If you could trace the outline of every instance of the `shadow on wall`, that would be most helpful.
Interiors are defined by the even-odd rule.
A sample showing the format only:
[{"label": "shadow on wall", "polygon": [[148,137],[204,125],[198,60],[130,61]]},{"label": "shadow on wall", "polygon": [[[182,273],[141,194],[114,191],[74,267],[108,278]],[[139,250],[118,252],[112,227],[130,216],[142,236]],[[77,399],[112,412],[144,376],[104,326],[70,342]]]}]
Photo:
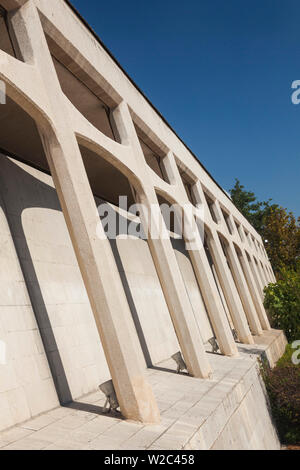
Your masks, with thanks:
[{"label": "shadow on wall", "polygon": [[[58,397],[61,404],[71,403],[72,396],[55,337],[41,290],[22,224],[22,213],[25,209],[37,207],[37,198],[34,198],[34,193],[29,194],[25,201],[20,198],[15,198],[14,203],[14,224],[6,206],[4,193],[7,189],[11,174],[20,183],[36,183],[36,179],[27,173],[5,156],[0,156],[0,170],[1,192],[0,204],[4,204],[3,210],[6,215],[8,224],[10,229],[22,272],[25,281],[31,304],[43,343],[45,352],[51,372]],[[39,184],[44,186],[47,191],[53,192],[52,205],[48,204],[44,206],[40,205],[39,207],[61,211],[55,190],[39,181]]]},{"label": "shadow on wall", "polygon": [[[116,239],[109,239],[110,243],[113,253],[120,275],[122,283],[125,293],[130,309],[133,320],[139,340],[145,360],[146,364],[149,369],[153,365],[150,354],[147,344],[146,339],[144,334],[136,307],[130,288],[125,272],[125,268],[123,265],[119,252]],[[129,220],[125,219],[125,224],[129,224]],[[120,217],[124,219],[121,215]],[[121,232],[118,233],[121,235]]]},{"label": "shadow on wall", "polygon": [[[45,301],[28,244],[22,221],[22,214],[24,210],[35,208],[49,209],[55,211],[62,212],[55,189],[49,185],[37,179],[20,167],[18,163],[7,157],[0,155],[0,181],[1,192],[0,203],[4,205],[3,210],[6,215],[18,258],[40,334],[59,400],[62,405],[71,403],[73,399],[67,376],[53,329]],[[135,327],[147,366],[152,367],[152,361],[138,313],[130,288],[119,252],[116,240],[110,240],[111,245],[130,309]],[[26,192],[26,197],[5,197],[14,193],[23,186],[35,188],[35,190]],[[130,223],[127,219],[123,218],[123,227],[125,222]],[[98,411],[102,412],[101,406]],[[35,191],[39,192],[38,197]],[[81,405],[77,401],[77,406]]]},{"label": "shadow on wall", "polygon": [[[143,314],[148,313],[143,310],[145,306],[140,306],[141,311],[139,316],[138,308],[130,287],[129,279],[130,273],[122,258],[118,244],[122,237],[122,235],[128,235],[134,240],[143,239],[147,246],[146,251],[149,251],[147,240],[146,242],[141,223],[129,219],[121,214],[118,209],[109,204],[108,203],[110,210],[113,210],[116,216],[116,238],[112,238],[108,237],[117,266],[128,303],[135,328],[145,361],[147,367],[152,368],[156,362],[151,355],[151,351],[147,342],[147,335],[149,335],[149,331],[144,324],[145,332],[144,332],[140,317],[140,315],[144,321]],[[106,206],[107,202],[97,199],[96,202],[98,206]],[[153,311],[152,321],[159,321],[154,312]],[[147,280],[143,279],[144,284],[147,285]],[[160,287],[158,278],[157,277],[157,282]],[[135,256],[139,256],[138,251]],[[148,341],[152,341],[148,336]],[[103,224],[104,230],[105,228],[105,224]],[[175,349],[172,353],[176,353]],[[168,357],[160,359],[166,359]]]}]

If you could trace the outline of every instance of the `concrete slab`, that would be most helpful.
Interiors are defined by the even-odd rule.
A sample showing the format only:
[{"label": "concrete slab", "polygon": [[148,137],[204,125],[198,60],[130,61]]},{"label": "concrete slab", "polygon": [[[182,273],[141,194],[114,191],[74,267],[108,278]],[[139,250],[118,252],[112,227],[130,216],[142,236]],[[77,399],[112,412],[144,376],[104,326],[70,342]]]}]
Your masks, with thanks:
[{"label": "concrete slab", "polygon": [[214,371],[211,380],[197,379],[184,374],[175,374],[176,366],[172,360],[163,361],[155,368],[146,370],[148,381],[152,385],[161,414],[161,424],[145,426],[139,423],[124,420],[117,414],[102,415],[103,397],[100,391],[90,394],[71,406],[58,408],[0,434],[0,450],[28,449],[67,450],[79,449],[90,450],[138,450],[223,449],[279,449],[280,445],[267,406],[264,387],[260,379],[257,358],[262,354],[270,356],[274,362],[281,355],[285,341],[282,333],[271,331],[260,337],[260,343],[252,347],[244,345],[239,346],[240,357],[230,358],[216,354],[209,354],[209,359]]}]

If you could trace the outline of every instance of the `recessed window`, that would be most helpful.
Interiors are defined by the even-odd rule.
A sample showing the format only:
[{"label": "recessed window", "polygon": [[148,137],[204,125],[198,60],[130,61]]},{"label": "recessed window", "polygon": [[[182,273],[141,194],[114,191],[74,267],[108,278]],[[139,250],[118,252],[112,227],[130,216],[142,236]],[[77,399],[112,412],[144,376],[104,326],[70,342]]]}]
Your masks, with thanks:
[{"label": "recessed window", "polygon": [[13,47],[8,28],[7,23],[7,15],[5,10],[0,6],[0,49],[9,54],[10,55],[15,57],[15,55]]},{"label": "recessed window", "polygon": [[209,210],[212,218],[215,223],[218,223],[217,214],[216,216],[215,208],[215,204],[214,202],[208,194],[204,191],[205,198],[208,205]]},{"label": "recessed window", "polygon": [[222,209],[221,208],[223,216],[227,226],[229,233],[232,234],[233,232],[231,225],[231,223],[230,218],[228,213]]},{"label": "recessed window", "polygon": [[236,221],[235,220],[235,224],[240,238],[242,242],[244,241],[242,228],[240,224]]},{"label": "recessed window", "polygon": [[244,228],[244,232],[247,240],[248,242],[248,244],[251,248],[251,241],[249,232]]},{"label": "recessed window", "polygon": [[255,248],[258,253],[258,251],[257,245],[256,241],[252,235],[252,241]]},{"label": "recessed window", "polygon": [[188,198],[191,203],[192,204],[196,206],[197,205],[197,201],[196,201],[193,193],[193,189],[192,189],[195,182],[194,182],[192,178],[177,165],[183,184],[185,188],[186,192]]},{"label": "recessed window", "polygon": [[148,165],[159,177],[168,183],[170,183],[170,182],[167,176],[163,161],[163,157],[156,152],[156,151],[149,141],[146,143],[144,139],[140,136],[138,129],[136,129],[142,150]]},{"label": "recessed window", "polygon": [[53,61],[60,84],[61,88],[63,92],[71,102],[86,119],[99,130],[108,137],[115,141],[110,121],[109,114],[110,111],[108,106],[97,96],[63,64],[54,57],[52,56]]}]

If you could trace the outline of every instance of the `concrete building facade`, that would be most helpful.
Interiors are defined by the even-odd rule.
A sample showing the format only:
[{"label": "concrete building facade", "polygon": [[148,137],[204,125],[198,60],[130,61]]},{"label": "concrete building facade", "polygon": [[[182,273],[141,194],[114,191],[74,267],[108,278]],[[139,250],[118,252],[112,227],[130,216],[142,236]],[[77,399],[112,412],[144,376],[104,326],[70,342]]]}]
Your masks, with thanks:
[{"label": "concrete building facade", "polygon": [[[239,355],[238,345],[255,345],[259,339],[272,332],[263,304],[263,288],[275,278],[261,238],[235,207],[230,199],[136,86],[68,2],[59,0],[0,0],[0,78],[6,101],[0,105],[0,271],[1,281],[0,304],[0,339],[6,348],[6,358],[0,366],[0,431],[94,391],[100,383],[112,378],[122,413],[126,418],[145,423],[159,423],[160,407],[144,372],[181,350],[190,376],[209,381],[214,372],[209,353],[215,339],[222,355],[234,358]],[[182,237],[177,236],[175,224],[168,225],[163,213],[155,207],[176,205],[177,211],[188,207],[191,214]],[[116,211],[118,220],[116,237],[108,238],[98,211]],[[129,204],[136,204],[137,212],[118,207],[119,196],[126,196]],[[137,229],[125,239],[123,230],[129,227]],[[190,223],[196,226],[191,239],[187,229]],[[284,342],[273,354],[274,361],[284,346]],[[154,237],[151,228],[161,228]]]}]

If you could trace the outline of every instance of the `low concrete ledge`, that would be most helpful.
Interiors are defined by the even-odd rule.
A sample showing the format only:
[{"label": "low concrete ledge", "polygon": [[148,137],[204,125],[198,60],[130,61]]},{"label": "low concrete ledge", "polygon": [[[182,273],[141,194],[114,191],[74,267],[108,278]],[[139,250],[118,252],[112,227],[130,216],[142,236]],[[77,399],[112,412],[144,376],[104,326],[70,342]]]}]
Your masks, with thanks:
[{"label": "low concrete ledge", "polygon": [[[163,420],[170,419],[177,413],[177,418],[168,428],[149,448],[153,450],[165,449],[208,450],[230,449],[237,450],[280,450],[280,444],[269,412],[265,388],[260,375],[257,359],[257,354],[254,353],[250,356],[242,352],[240,358],[229,360],[221,356],[213,355],[210,359],[214,369],[214,375],[213,380],[206,384],[207,390],[197,402],[189,408],[185,409],[193,394],[187,381],[192,379],[185,377],[185,384],[186,395],[168,410],[162,412]],[[204,385],[199,383],[197,387],[199,394]]]},{"label": "low concrete ledge", "polygon": [[142,450],[206,450],[210,449],[259,450],[273,450],[280,449],[280,444],[269,412],[264,385],[260,376],[257,358],[265,352],[275,361],[284,349],[285,339],[283,333],[271,331],[259,339],[262,343],[251,349],[241,346],[240,356],[235,358],[208,353],[214,371],[211,380],[196,379],[185,374],[176,374],[174,360],[169,360],[147,370],[147,379],[153,389],[161,414],[161,424],[148,426],[120,419],[117,415],[102,415],[104,396],[99,392],[92,394],[67,407],[59,408],[5,432],[0,433],[0,447],[4,450],[15,449],[40,449],[129,450],[133,449]]},{"label": "low concrete ledge", "polygon": [[245,344],[239,346],[239,351],[247,354],[259,356],[262,359],[267,361],[271,368],[273,368],[284,353],[286,348],[287,342],[284,332],[281,330],[277,330],[273,329],[268,331],[264,331],[262,336],[254,336],[254,345],[243,345]]}]

